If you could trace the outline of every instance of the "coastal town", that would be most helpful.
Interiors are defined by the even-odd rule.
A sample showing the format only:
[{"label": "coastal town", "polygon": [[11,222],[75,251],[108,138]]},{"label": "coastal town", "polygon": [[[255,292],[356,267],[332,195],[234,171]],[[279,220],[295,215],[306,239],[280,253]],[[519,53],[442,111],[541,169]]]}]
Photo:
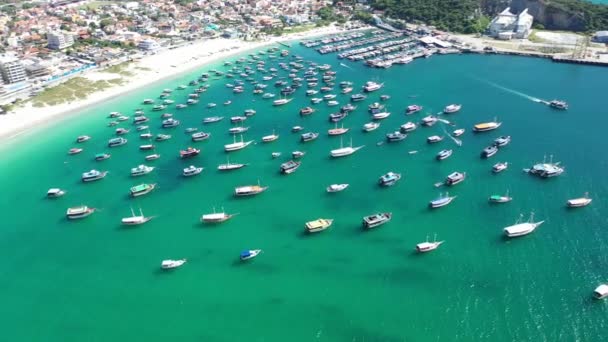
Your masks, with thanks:
[{"label": "coastal town", "polygon": [[[34,108],[56,104],[35,100],[44,91],[76,77],[103,70],[113,70],[124,74],[140,72],[149,65],[136,70],[124,71],[120,65],[130,61],[138,61],[164,53],[170,60],[182,48],[180,55],[186,55],[186,47],[198,45],[197,51],[208,50],[207,56],[217,53],[211,46],[222,46],[224,51],[236,48],[246,42],[253,43],[277,41],[279,36],[316,35],[347,31],[372,25],[393,34],[390,38],[396,40],[404,36],[415,37],[424,45],[442,53],[501,53],[552,58],[556,61],[576,62],[603,65],[608,65],[607,32],[599,32],[591,37],[570,33],[532,30],[534,19],[526,10],[514,14],[509,7],[498,14],[488,25],[484,35],[468,35],[448,33],[420,23],[410,23],[387,17],[383,11],[374,9],[365,1],[315,1],[309,0],[287,1],[184,1],[162,0],[136,1],[104,1],[51,0],[43,2],[4,5],[0,13],[1,40],[0,69],[2,76],[0,87],[0,108],[3,112],[13,110],[25,101],[34,100]],[[89,92],[94,92],[125,83],[124,79],[107,79],[98,87],[91,86]],[[404,49],[405,45],[388,42],[391,52]],[[359,20],[357,13],[371,13],[366,22]],[[381,60],[379,65],[372,63],[367,65],[385,67],[389,64]],[[84,97],[88,94],[74,94],[75,101]]]}]

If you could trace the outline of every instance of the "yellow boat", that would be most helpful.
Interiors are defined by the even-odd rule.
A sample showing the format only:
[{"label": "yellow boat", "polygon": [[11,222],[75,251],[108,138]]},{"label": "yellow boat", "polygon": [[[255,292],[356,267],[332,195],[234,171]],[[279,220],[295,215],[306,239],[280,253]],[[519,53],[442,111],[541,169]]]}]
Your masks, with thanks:
[{"label": "yellow boat", "polygon": [[308,222],[305,224],[306,228],[309,233],[313,233],[322,231],[328,228],[332,225],[333,221],[333,219],[327,219],[319,218],[319,219],[312,221]]},{"label": "yellow boat", "polygon": [[473,129],[475,132],[479,132],[488,131],[496,129],[500,127],[502,123],[500,122],[488,122],[486,123],[482,123],[474,125]]}]

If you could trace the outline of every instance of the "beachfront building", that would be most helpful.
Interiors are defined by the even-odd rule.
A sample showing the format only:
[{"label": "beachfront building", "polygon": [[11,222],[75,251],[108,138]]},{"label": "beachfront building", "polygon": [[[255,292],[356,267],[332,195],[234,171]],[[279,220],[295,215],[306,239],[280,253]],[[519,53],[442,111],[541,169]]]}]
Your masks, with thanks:
[{"label": "beachfront building", "polygon": [[160,47],[159,43],[152,39],[146,39],[139,42],[138,47],[139,49],[147,51],[154,51],[159,49]]},{"label": "beachfront building", "polygon": [[519,39],[524,39],[528,37],[531,31],[533,20],[533,16],[529,14],[527,8],[519,14],[515,14],[511,12],[509,7],[494,18],[488,26],[488,31],[489,35],[498,39],[509,40],[514,38]]},{"label": "beachfront building", "polygon": [[21,82],[26,80],[26,72],[20,60],[13,56],[4,55],[0,57],[0,72],[5,83],[9,84]]},{"label": "beachfront building", "polygon": [[58,32],[51,32],[47,33],[47,48],[55,50],[61,50],[71,46],[74,44],[74,39],[71,34],[57,31]]}]

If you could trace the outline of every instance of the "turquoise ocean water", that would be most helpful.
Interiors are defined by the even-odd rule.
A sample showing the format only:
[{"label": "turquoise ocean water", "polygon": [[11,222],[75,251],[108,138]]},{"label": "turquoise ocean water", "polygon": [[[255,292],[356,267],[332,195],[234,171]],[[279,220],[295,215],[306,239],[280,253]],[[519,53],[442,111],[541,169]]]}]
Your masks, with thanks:
[{"label": "turquoise ocean water", "polygon": [[[384,70],[365,68],[361,63],[341,62],[332,54],[324,56],[296,45],[290,51],[318,63],[331,63],[340,81],[354,81],[357,89],[367,80],[383,81],[386,88],[373,94],[342,122],[352,130],[345,138],[366,147],[350,157],[331,160],[328,151],[340,146],[340,138],[327,136],[329,107],[319,104],[315,114],[302,119],[297,111],[310,103],[300,88],[292,102],[279,108],[248,90],[237,96],[224,86],[226,79],[210,81],[211,86],[198,105],[182,110],[171,110],[182,123],[176,130],[160,129],[160,113],[146,108],[153,134],[169,131],[173,139],[155,145],[162,158],[149,164],[158,167],[152,174],[133,180],[128,171],[144,161],[136,131],[127,134],[128,145],[111,150],[104,146],[115,130],[106,126],[109,111],[119,111],[131,116],[144,98],[156,98],[164,88],[176,88],[212,68],[226,70],[220,63],[114,99],[52,125],[29,132],[1,147],[0,254],[2,335],[6,341],[244,341],[567,341],[604,341],[608,303],[591,299],[593,288],[608,280],[607,171],[605,134],[608,123],[603,96],[608,69],[556,63],[541,59],[472,55],[437,56]],[[460,149],[449,139],[427,146],[425,137],[454,129],[440,124],[416,130],[402,143],[375,145],[405,121],[419,121],[423,113],[405,117],[404,108],[413,102],[425,106],[424,112],[437,113],[448,103],[463,103],[462,111],[447,118],[466,130]],[[250,107],[258,113],[246,122],[251,128],[244,138],[257,140],[275,130],[281,139],[230,154],[231,161],[251,164],[242,170],[219,174],[215,166],[226,161],[223,145],[231,142],[229,121],[202,127],[201,118],[212,115],[237,116]],[[454,171],[467,171],[467,181],[449,189],[457,197],[451,205],[431,212],[426,205],[441,192],[432,185]],[[500,230],[533,209],[545,223],[532,235],[507,242]],[[386,104],[392,115],[375,132],[361,133],[361,126],[370,120],[365,108],[382,93],[393,96]],[[534,178],[520,171],[551,154],[567,168],[562,177],[546,180]],[[289,177],[278,174],[279,165],[296,148],[307,152],[300,169]],[[393,221],[373,231],[361,230],[361,217],[380,211],[394,212]],[[124,228],[119,220],[130,214],[130,205],[158,217],[141,227]],[[197,221],[215,207],[240,214],[220,226],[204,226]],[[499,135],[511,135],[514,141],[489,160],[479,159],[479,152]],[[259,181],[270,190],[254,198],[232,198],[233,187]],[[82,203],[101,210],[81,221],[69,222],[64,218],[65,209]],[[311,236],[303,235],[303,223],[321,217],[336,219],[330,230]],[[415,245],[434,235],[446,242],[435,252],[423,255],[412,253]],[[128,188],[142,182],[157,182],[159,189],[135,200],[128,197]],[[295,124],[322,133],[318,140],[304,145],[290,129]],[[569,111],[556,111],[525,96],[564,99],[571,105]],[[404,178],[393,188],[381,189],[375,183],[387,171],[403,172]],[[567,211],[565,201],[589,191],[594,200],[589,207]],[[111,171],[104,181],[81,184],[80,174],[92,168]],[[471,134],[471,126],[495,118],[504,123],[498,131]],[[166,258],[188,258],[188,263],[173,272],[160,272],[159,263]],[[209,141],[192,143],[184,128],[195,127],[212,133]],[[79,156],[65,154],[80,134],[92,135]],[[264,252],[246,265],[237,261],[240,250],[260,247]],[[202,148],[201,156],[185,161],[178,159],[178,150],[189,146]],[[492,206],[487,203],[488,196],[511,191],[512,203]],[[201,175],[184,180],[181,169],[192,164],[206,167]],[[57,200],[44,199],[49,187],[67,188],[69,194]],[[351,183],[347,191],[329,195],[324,190],[330,183]],[[489,170],[497,161],[509,161],[509,170],[495,176]],[[436,152],[453,147],[454,155],[441,163],[434,160]],[[96,163],[92,157],[102,151],[112,152],[112,159]],[[189,90],[174,91],[172,98],[184,102]],[[283,152],[283,158],[270,159],[273,151]],[[338,95],[341,105],[346,104],[347,95]],[[220,104],[229,99],[235,103],[225,108]],[[209,102],[219,103],[213,110],[204,105]]]}]

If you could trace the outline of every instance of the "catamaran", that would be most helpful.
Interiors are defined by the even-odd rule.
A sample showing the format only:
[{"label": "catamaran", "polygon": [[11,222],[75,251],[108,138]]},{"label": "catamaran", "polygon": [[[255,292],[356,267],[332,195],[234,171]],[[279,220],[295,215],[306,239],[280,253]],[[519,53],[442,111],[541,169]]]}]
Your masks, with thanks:
[{"label": "catamaran", "polygon": [[332,157],[336,158],[350,155],[356,152],[360,149],[364,147],[364,145],[356,147],[352,147],[352,139],[351,137],[350,146],[344,147],[343,145],[343,141],[341,138],[341,147],[338,149],[331,150],[330,153],[331,157]]}]

